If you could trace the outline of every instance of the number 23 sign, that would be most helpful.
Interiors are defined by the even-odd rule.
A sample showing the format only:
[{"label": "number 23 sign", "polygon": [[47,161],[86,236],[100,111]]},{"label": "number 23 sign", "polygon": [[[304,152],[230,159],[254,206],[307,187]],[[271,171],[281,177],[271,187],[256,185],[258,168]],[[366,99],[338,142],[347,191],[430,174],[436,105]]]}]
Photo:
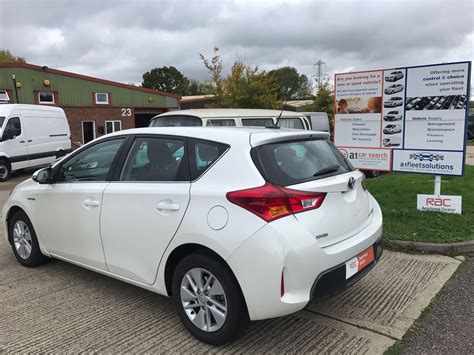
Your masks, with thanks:
[{"label": "number 23 sign", "polygon": [[130,108],[121,108],[121,116],[124,117],[128,117],[132,116],[132,109]]}]

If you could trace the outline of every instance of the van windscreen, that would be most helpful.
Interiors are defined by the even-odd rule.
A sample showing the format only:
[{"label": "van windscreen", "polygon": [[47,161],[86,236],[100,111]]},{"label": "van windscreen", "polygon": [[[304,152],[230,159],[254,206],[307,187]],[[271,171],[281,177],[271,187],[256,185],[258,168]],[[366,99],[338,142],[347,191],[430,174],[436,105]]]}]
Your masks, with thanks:
[{"label": "van windscreen", "polygon": [[202,126],[202,120],[198,117],[186,115],[170,115],[166,116],[158,117],[151,121],[150,127],[176,127],[197,126]]},{"label": "van windscreen", "polygon": [[319,139],[290,141],[273,143],[253,148],[252,151],[252,157],[258,169],[266,180],[281,186],[287,186],[345,173],[352,170],[350,164],[329,140]]}]

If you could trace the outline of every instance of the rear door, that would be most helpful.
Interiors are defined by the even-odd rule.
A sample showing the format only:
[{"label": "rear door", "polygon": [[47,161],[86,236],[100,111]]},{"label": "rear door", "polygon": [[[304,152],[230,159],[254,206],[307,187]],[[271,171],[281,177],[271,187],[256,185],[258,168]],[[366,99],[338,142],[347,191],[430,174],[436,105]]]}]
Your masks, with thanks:
[{"label": "rear door", "polygon": [[295,218],[301,222],[318,240],[321,246],[328,246],[348,238],[364,228],[368,224],[372,209],[370,197],[363,185],[364,175],[358,171],[353,171],[349,164],[328,140],[300,140],[274,143],[255,148],[255,154],[259,168],[266,179],[274,184],[301,191],[327,193],[320,208],[295,214]]},{"label": "rear door", "polygon": [[136,136],[123,158],[124,163],[122,168],[107,187],[104,192],[101,220],[101,233],[106,262],[110,272],[145,284],[153,284],[161,257],[177,230],[183,218],[190,199],[190,186],[186,144],[184,138],[152,136]]}]

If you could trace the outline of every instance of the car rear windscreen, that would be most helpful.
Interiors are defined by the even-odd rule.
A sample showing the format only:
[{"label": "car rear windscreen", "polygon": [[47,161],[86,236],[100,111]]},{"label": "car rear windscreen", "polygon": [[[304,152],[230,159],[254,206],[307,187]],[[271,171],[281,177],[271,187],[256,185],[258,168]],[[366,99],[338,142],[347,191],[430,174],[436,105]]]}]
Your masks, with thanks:
[{"label": "car rear windscreen", "polygon": [[287,186],[345,173],[352,170],[350,163],[346,160],[333,144],[329,140],[317,139],[311,140],[287,141],[263,145],[252,149],[252,157],[258,169],[266,180],[281,186]]},{"label": "car rear windscreen", "polygon": [[171,115],[167,116],[158,117],[152,120],[149,127],[177,127],[198,126],[202,126],[202,120],[198,117],[186,115]]}]

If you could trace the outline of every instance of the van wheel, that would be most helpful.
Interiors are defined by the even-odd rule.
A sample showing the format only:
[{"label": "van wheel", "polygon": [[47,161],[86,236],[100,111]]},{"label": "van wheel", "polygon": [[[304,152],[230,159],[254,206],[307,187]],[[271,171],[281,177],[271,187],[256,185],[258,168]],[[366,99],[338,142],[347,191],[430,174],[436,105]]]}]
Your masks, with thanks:
[{"label": "van wheel", "polygon": [[1,161],[0,159],[0,181],[7,181],[9,178],[11,173],[11,169],[10,165],[7,160],[2,159]]},{"label": "van wheel", "polygon": [[8,228],[9,236],[14,254],[19,263],[28,267],[34,267],[43,264],[50,259],[42,254],[39,245],[35,232],[30,220],[24,211],[20,210],[15,212],[9,220]]},{"label": "van wheel", "polygon": [[200,341],[214,345],[220,345],[241,337],[249,325],[249,316],[241,290],[234,276],[227,266],[205,253],[194,253],[185,257],[178,265],[174,273],[172,283],[172,296],[181,320],[189,332]]}]

